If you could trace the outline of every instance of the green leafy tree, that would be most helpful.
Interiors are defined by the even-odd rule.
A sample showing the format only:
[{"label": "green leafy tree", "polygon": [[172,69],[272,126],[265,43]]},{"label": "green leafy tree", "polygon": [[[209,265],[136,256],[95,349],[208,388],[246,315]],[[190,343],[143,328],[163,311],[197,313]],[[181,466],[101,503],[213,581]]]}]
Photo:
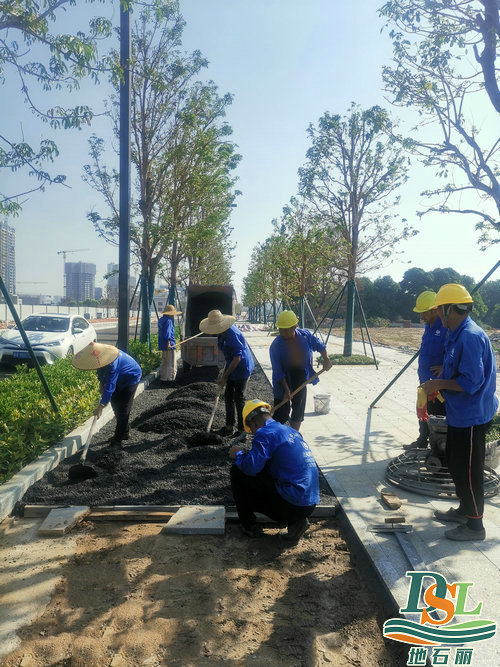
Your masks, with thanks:
[{"label": "green leafy tree", "polygon": [[[442,183],[422,193],[431,202],[420,215],[432,211],[475,216],[481,247],[500,241],[500,186],[498,164],[500,142],[497,131],[500,96],[498,85],[498,69],[495,64],[500,44],[500,6],[497,0],[389,0],[379,11],[388,20],[394,53],[394,65],[383,68],[383,77],[386,89],[396,106],[416,108],[421,119],[407,145],[428,166],[432,168]],[[478,104],[486,114],[479,128],[473,118]],[[486,89],[492,106],[484,105]],[[489,124],[494,128],[492,135],[488,130]]]},{"label": "green leafy tree", "polygon": [[[75,6],[75,0],[14,0],[0,3],[0,78],[1,82],[17,80],[23,95],[22,101],[40,121],[48,123],[52,129],[78,128],[83,124],[92,122],[93,112],[87,105],[46,107],[36,99],[40,90],[46,93],[61,90],[71,91],[78,88],[81,80],[87,76],[97,81],[98,73],[103,70],[106,62],[98,57],[98,41],[109,35],[111,30],[110,21],[101,17],[95,17],[90,20],[87,34],[80,29],[72,33],[58,33],[51,28],[65,12]],[[10,137],[0,134],[0,169],[25,172],[33,178],[32,184],[13,193],[0,191],[0,214],[18,215],[21,209],[19,197],[42,190],[50,183],[64,184],[65,176],[60,174],[50,174],[46,169],[47,163],[53,163],[58,154],[57,144],[51,139],[43,139],[37,146],[29,143],[22,137]]]},{"label": "green leafy tree", "polygon": [[[230,175],[239,158],[228,138],[232,129],[221,120],[232,99],[230,95],[219,96],[214,83],[203,84],[195,79],[207,63],[198,51],[188,55],[180,53],[181,39],[184,23],[175,0],[161,2],[161,11],[143,6],[132,30],[133,63],[131,71],[132,111],[132,139],[131,158],[135,171],[131,229],[131,247],[141,266],[142,321],[140,338],[143,343],[149,340],[149,328],[155,278],[163,263],[169,265],[168,275],[172,295],[175,288],[179,268],[192,250],[192,236],[187,233],[195,226],[197,235],[218,238],[219,232],[215,220],[222,226],[226,223],[234,194],[231,190],[234,182]],[[112,244],[118,244],[119,225],[117,188],[118,176],[117,171],[109,171],[103,163],[104,142],[94,136],[90,144],[92,164],[85,166],[85,180],[101,194],[109,209],[109,214],[103,217],[96,211],[88,214],[99,234]],[[119,105],[115,96],[112,107],[115,129],[118,135]],[[120,79],[116,77],[112,80],[118,89]]]},{"label": "green leafy tree", "polygon": [[341,251],[343,255],[340,267],[348,283],[346,327],[344,343],[344,356],[352,356],[352,333],[354,306],[354,281],[357,274],[380,266],[394,253],[397,243],[415,233],[410,229],[405,220],[399,230],[393,226],[394,216],[389,210],[399,202],[397,197],[392,201],[387,201],[407,179],[406,157],[399,144],[393,139],[393,124],[386,110],[376,106],[363,110],[352,104],[347,118],[325,112],[316,126],[310,125],[308,131],[312,144],[306,154],[307,162],[299,171],[301,194],[308,198],[342,241]]}]

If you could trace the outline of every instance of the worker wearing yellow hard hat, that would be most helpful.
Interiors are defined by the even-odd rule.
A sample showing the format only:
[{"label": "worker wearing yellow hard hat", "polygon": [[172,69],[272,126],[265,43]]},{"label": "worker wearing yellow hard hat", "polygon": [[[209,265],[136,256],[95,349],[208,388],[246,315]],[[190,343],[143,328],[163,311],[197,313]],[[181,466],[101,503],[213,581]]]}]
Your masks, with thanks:
[{"label": "worker wearing yellow hard hat", "polygon": [[[421,341],[420,351],[418,359],[418,378],[420,384],[441,374],[447,330],[438,315],[437,310],[434,304],[436,295],[434,291],[427,290],[420,293],[417,297],[413,311],[419,314],[421,319],[425,326]],[[426,419],[419,419],[419,437],[404,449],[420,448],[425,449],[428,444],[429,430]],[[445,415],[445,406],[443,401],[433,397],[425,402],[424,396],[425,415]]]},{"label": "worker wearing yellow hard hat", "polygon": [[243,533],[251,537],[261,536],[261,531],[257,525],[255,512],[262,513],[274,520],[287,525],[287,532],[282,536],[285,541],[296,542],[301,538],[309,524],[308,519],[319,500],[319,482],[317,465],[311,452],[299,432],[274,420],[271,415],[271,405],[259,399],[254,399],[246,402],[243,408],[243,419],[245,431],[253,434],[251,450],[247,451],[235,444],[229,449],[229,456],[235,462],[230,471],[231,486]]},{"label": "worker wearing yellow hard hat", "polygon": [[484,497],[483,479],[486,433],[498,409],[499,402],[495,395],[496,385],[496,365],[495,356],[488,336],[470,317],[473,305],[473,298],[465,287],[458,284],[446,284],[438,290],[434,303],[441,320],[449,330],[446,346],[442,372],[439,378],[426,381],[420,386],[428,396],[439,390],[443,395],[446,403],[447,436],[446,443],[446,459],[448,468],[454,483],[459,503],[458,508],[450,508],[447,512],[435,511],[437,520],[458,523],[457,527],[444,533],[448,539],[460,541],[484,540],[486,535],[483,523]]},{"label": "worker wearing yellow hard hat", "polygon": [[[312,377],[315,373],[312,366],[312,355],[313,351],[321,353],[323,361],[323,368],[328,371],[332,365],[327,353],[325,344],[318,338],[305,329],[298,328],[298,319],[295,313],[289,310],[283,310],[277,318],[277,325],[279,332],[270,347],[270,356],[272,368],[272,379],[274,398],[274,405],[285,401],[283,405],[277,409],[273,418],[280,423],[285,423],[290,417],[290,427],[299,430],[304,417],[307,390],[305,386],[292,396],[293,392]],[[317,384],[317,378],[311,384]]]}]

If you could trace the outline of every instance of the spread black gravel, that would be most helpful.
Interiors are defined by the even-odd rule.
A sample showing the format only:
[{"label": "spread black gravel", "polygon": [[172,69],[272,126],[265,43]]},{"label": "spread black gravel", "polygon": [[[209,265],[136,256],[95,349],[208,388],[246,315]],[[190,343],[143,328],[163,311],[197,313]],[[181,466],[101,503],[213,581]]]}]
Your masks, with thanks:
[{"label": "spread black gravel", "polygon": [[[20,514],[24,504],[113,505],[180,505],[185,504],[234,505],[229,482],[229,471],[231,464],[228,453],[232,438],[223,438],[215,433],[206,433],[206,428],[215,400],[218,368],[194,368],[187,372],[179,371],[175,383],[157,380],[135,399],[131,417],[130,439],[124,442],[121,448],[111,446],[108,441],[114,433],[114,420],[102,428],[94,437],[85,462],[97,471],[96,478],[75,483],[68,479],[69,468],[79,463],[79,455],[68,458],[29,489],[15,510]],[[248,384],[247,397],[272,401],[272,388],[257,362]],[[222,398],[217,408],[212,428],[215,432],[225,424],[225,406]],[[331,502],[331,491],[322,478],[322,502]]]}]

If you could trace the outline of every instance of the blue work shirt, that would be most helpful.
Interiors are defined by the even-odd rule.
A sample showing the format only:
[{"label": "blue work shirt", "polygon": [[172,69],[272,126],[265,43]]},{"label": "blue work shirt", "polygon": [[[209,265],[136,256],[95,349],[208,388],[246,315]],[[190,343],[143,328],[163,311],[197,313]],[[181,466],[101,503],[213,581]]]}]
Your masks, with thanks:
[{"label": "blue work shirt", "polygon": [[104,405],[108,404],[115,389],[122,389],[126,387],[138,384],[142,375],[142,369],[135,359],[126,353],[120,350],[117,358],[110,364],[101,368],[97,369],[97,375],[100,383],[104,384],[104,388],[100,402]]},{"label": "blue work shirt", "polygon": [[431,370],[431,366],[442,366],[444,357],[445,343],[448,329],[442,324],[442,320],[438,317],[435,323],[431,326],[426,322],[425,329],[422,337],[418,365],[418,377],[421,384],[426,381],[437,377]]},{"label": "blue work shirt", "polygon": [[[279,400],[283,398],[284,392],[283,386],[280,381],[285,377],[290,388],[291,381],[290,376],[289,347],[285,339],[279,334],[270,346],[270,356],[272,368],[272,377],[273,391],[275,398]],[[295,334],[304,354],[304,359],[306,359],[305,371],[307,380],[315,373],[313,366],[312,351],[321,352],[326,348],[325,344],[318,338],[305,329],[295,328]],[[320,381],[317,377],[311,384],[316,384]]]},{"label": "blue work shirt", "polygon": [[162,351],[168,349],[169,347],[168,343],[170,343],[170,348],[176,349],[175,331],[175,327],[171,317],[164,314],[158,321],[158,349]]},{"label": "blue work shirt", "polygon": [[278,493],[288,502],[297,506],[310,506],[319,503],[319,479],[317,466],[312,453],[299,432],[270,418],[264,425],[255,432],[252,442],[252,446],[249,452],[237,452],[235,462],[242,472],[250,476],[255,476],[264,469],[274,480]]},{"label": "blue work shirt", "polygon": [[454,331],[450,330],[446,345],[443,371],[440,377],[444,379],[454,379],[464,391],[440,390],[445,399],[447,423],[452,426],[462,428],[488,423],[495,416],[499,402],[495,395],[496,385],[496,361],[489,338],[485,333],[474,321],[467,317]]},{"label": "blue work shirt", "polygon": [[235,357],[240,356],[241,360],[229,377],[231,381],[247,379],[250,376],[254,368],[254,363],[253,356],[243,335],[234,324],[228,330],[218,335],[218,339],[217,343],[225,358],[227,368]]}]

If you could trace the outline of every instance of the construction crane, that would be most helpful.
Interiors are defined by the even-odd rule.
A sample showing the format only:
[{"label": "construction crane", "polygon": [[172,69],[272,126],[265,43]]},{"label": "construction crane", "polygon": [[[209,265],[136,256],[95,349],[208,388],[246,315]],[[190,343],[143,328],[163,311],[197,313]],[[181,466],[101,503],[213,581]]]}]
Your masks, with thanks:
[{"label": "construction crane", "polygon": [[64,295],[66,298],[66,269],[65,271],[66,263],[66,254],[76,252],[81,252],[88,251],[91,249],[72,249],[68,250],[65,250],[57,251],[57,254],[62,254],[63,256],[63,270],[64,268],[63,277],[63,285]]}]

